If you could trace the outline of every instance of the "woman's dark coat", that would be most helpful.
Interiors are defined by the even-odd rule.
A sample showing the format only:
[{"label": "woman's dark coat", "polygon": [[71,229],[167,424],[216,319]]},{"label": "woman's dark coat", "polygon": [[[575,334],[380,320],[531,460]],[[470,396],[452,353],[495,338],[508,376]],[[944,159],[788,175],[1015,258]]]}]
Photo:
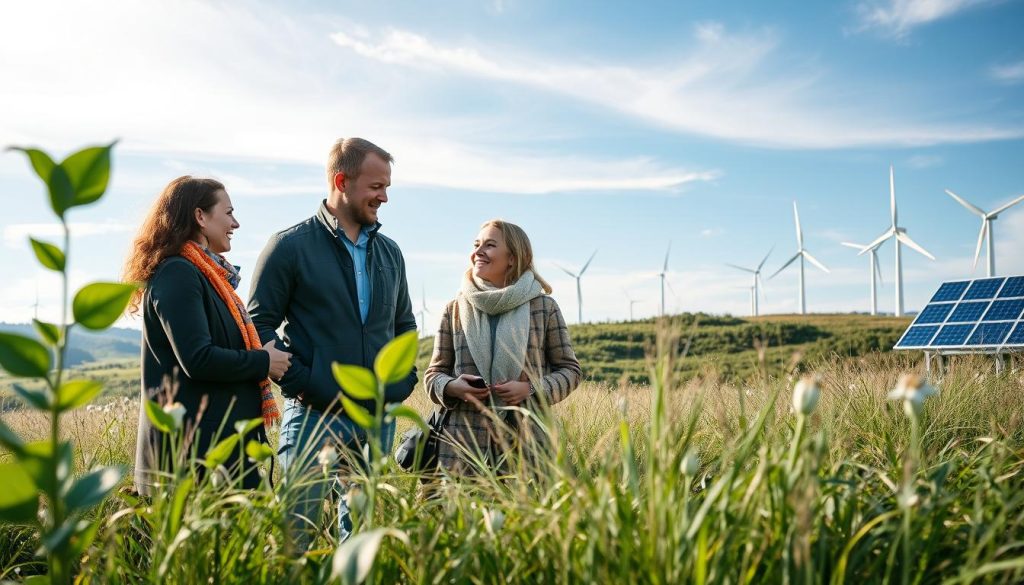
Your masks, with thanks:
[{"label": "woman's dark coat", "polygon": [[[142,398],[167,404],[169,391],[177,390],[171,400],[182,403],[187,412],[184,421],[186,445],[201,460],[217,437],[223,438],[235,432],[235,422],[262,417],[259,381],[269,374],[269,355],[266,351],[246,351],[242,335],[232,315],[211,284],[192,263],[180,256],[172,256],[160,263],[148,283],[143,299]],[[136,484],[140,492],[147,493],[153,478],[147,473],[155,469],[170,470],[167,437],[150,424],[143,405],[141,409],[136,458]],[[247,472],[243,479],[243,487],[255,487],[260,480],[255,473]],[[236,448],[225,466],[237,473],[238,453]],[[261,426],[243,439],[243,446],[252,438],[264,438]]]}]

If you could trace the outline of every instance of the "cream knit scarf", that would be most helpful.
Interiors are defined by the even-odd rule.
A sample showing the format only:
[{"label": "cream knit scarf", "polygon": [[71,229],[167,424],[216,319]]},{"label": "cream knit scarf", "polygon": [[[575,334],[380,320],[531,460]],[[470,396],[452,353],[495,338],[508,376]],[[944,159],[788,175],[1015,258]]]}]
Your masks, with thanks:
[{"label": "cream knit scarf", "polygon": [[[530,301],[544,293],[532,271],[525,271],[516,283],[501,288],[497,288],[467,272],[457,297],[461,325],[473,360],[487,384],[518,380],[524,367],[530,324]],[[495,335],[494,349],[496,354],[492,356],[489,318],[501,316]]]}]

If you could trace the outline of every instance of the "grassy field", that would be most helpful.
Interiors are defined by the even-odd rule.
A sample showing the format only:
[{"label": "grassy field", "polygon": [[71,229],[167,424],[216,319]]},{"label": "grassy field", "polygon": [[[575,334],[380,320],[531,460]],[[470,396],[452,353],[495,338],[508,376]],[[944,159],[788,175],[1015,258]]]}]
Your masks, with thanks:
[{"label": "grassy field", "polygon": [[[165,496],[146,502],[122,492],[99,508],[98,536],[78,565],[79,582],[241,583],[336,582],[363,576],[372,582],[461,583],[554,582],[728,583],[965,582],[1017,583],[1024,577],[1024,378],[1019,371],[994,375],[990,359],[958,359],[941,378],[932,379],[940,394],[926,400],[916,433],[901,404],[885,398],[901,375],[921,369],[917,355],[868,352],[853,359],[808,361],[804,352],[755,365],[749,378],[717,375],[700,357],[677,355],[694,333],[690,323],[662,329],[649,348],[662,358],[646,362],[664,375],[648,376],[653,385],[586,383],[553,411],[547,456],[517,460],[507,478],[488,473],[445,483],[425,494],[415,478],[388,465],[349,478],[355,486],[349,497],[358,525],[357,536],[338,548],[329,531],[321,532],[312,551],[302,556],[288,547],[282,503],[292,498],[294,485],[243,492],[224,484],[182,476],[168,486]],[[131,464],[139,405],[131,400],[112,400],[102,408],[78,409],[63,424],[78,447],[76,469],[107,463]],[[30,529],[4,525],[0,531],[0,580],[36,573],[43,567],[32,555],[37,543]],[[820,400],[809,417],[793,414],[790,396],[797,372],[810,370],[820,375]],[[20,411],[4,413],[3,421],[28,439],[44,437],[47,422],[41,416]],[[431,408],[419,390],[409,403],[422,414]],[[327,481],[315,473],[302,481]]]}]

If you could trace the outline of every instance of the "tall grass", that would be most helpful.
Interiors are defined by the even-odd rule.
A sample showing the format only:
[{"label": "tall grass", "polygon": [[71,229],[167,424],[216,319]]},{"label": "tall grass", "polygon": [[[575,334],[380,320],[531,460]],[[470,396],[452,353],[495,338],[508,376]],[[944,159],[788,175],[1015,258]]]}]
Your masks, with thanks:
[{"label": "tall grass", "polygon": [[[711,377],[680,380],[672,357],[663,351],[653,364],[652,387],[584,385],[556,408],[546,456],[518,459],[506,476],[489,472],[421,487],[418,478],[389,465],[347,478],[356,486],[348,493],[357,524],[356,537],[340,547],[325,528],[305,555],[290,550],[284,508],[293,486],[240,491],[228,484],[190,475],[148,502],[123,493],[104,504],[99,535],[77,566],[80,582],[243,583],[326,582],[365,577],[373,582],[466,583],[530,582],[759,583],[853,583],[1020,582],[1024,577],[1024,441],[1020,415],[1024,410],[1024,377],[1019,373],[992,374],[990,361],[960,361],[934,383],[942,392],[926,401],[920,424],[920,455],[912,458],[911,423],[900,404],[885,398],[900,376],[915,367],[898,359],[868,367],[863,363],[816,364],[822,396],[796,439],[799,416],[791,412],[792,378],[775,376],[733,387]],[[111,424],[82,409],[70,415],[65,429],[93,425],[76,438],[82,453],[127,463],[133,450],[134,416]],[[4,527],[0,579],[41,570],[30,558],[34,536],[23,529]],[[18,432],[32,433],[31,415],[8,413],[4,421]],[[417,394],[410,404],[425,415],[431,405]],[[322,469],[296,481],[330,481]],[[359,566],[360,553],[374,564]]]}]

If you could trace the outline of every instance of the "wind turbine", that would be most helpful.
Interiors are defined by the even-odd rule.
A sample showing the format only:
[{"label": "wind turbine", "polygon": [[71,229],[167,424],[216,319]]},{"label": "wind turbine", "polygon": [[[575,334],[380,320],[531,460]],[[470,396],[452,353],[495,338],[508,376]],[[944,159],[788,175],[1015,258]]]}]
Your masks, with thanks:
[{"label": "wind turbine", "polygon": [[421,325],[420,326],[420,331],[425,333],[425,315],[431,312],[427,308],[425,300],[425,286],[424,284],[422,289],[421,304],[421,309],[416,313],[419,317]]},{"label": "wind turbine", "polygon": [[769,279],[773,278],[798,259],[800,260],[799,266],[800,270],[799,275],[799,298],[800,314],[806,314],[805,277],[804,257],[824,272],[829,273],[829,269],[809,253],[804,246],[802,231],[800,224],[796,200],[793,205],[797,239],[798,245],[798,249],[794,256],[789,259],[785,264],[769,277]]},{"label": "wind turbine", "polygon": [[665,281],[671,247],[671,240],[668,245],[662,271],[658,275],[660,279],[660,317],[665,315]]},{"label": "wind turbine", "polygon": [[885,233],[869,244],[859,254],[861,255],[879,246],[890,237],[894,238],[895,254],[895,316],[902,316],[904,311],[902,276],[902,264],[901,243],[906,245],[925,256],[934,261],[935,257],[911,239],[907,234],[907,230],[898,226],[898,218],[894,186],[894,168],[890,164],[890,188],[891,226]]},{"label": "wind turbine", "polygon": [[1024,200],[1024,194],[993,211],[987,213],[946,188],[945,192],[974,214],[982,218],[982,224],[977,243],[972,271],[976,269],[983,241],[987,238],[987,276],[991,277],[995,275],[994,235],[992,222],[997,219],[998,215],[1010,207]]},{"label": "wind turbine", "polygon": [[582,312],[582,303],[581,278],[596,254],[598,250],[595,250],[587,261],[580,270],[579,273],[574,273],[563,267],[558,267],[576,280],[576,284],[578,304],[578,323],[583,323]]},{"label": "wind turbine", "polygon": [[761,276],[761,270],[774,248],[774,245],[766,255],[756,269],[745,268],[734,264],[726,263],[726,265],[752,274],[753,282],[752,287],[754,291],[751,307],[751,315],[755,317],[759,316],[759,308],[757,294],[761,292],[760,287],[764,285]]},{"label": "wind turbine", "polygon": [[641,301],[633,299],[629,293],[629,292],[624,289],[623,291],[629,303],[629,311],[630,321],[634,321],[633,310],[633,306],[637,303],[641,302]]},{"label": "wind turbine", "polygon": [[877,315],[877,297],[876,274],[878,283],[882,282],[882,276],[877,254],[877,250],[881,243],[872,248],[868,249],[868,246],[847,242],[841,242],[841,245],[856,249],[860,252],[866,251],[870,251],[870,271],[871,293],[870,297],[871,301],[871,316]]}]

